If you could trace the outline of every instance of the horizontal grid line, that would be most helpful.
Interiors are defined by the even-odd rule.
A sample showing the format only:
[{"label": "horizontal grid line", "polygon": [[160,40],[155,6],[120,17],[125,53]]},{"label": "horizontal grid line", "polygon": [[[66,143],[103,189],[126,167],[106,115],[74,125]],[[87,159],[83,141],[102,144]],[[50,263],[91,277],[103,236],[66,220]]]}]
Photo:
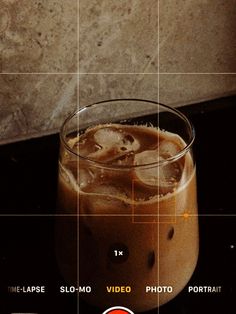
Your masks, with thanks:
[{"label": "horizontal grid line", "polygon": [[163,75],[236,75],[236,72],[161,72],[158,74]]},{"label": "horizontal grid line", "polygon": [[78,72],[54,72],[56,73],[52,72],[3,72],[5,73],[0,73],[0,75],[77,75],[80,73]]},{"label": "horizontal grid line", "polygon": [[188,213],[186,218],[184,214],[168,215],[158,215],[152,214],[154,215],[148,214],[134,214],[136,215],[128,214],[0,214],[0,217],[81,217],[79,216],[86,217],[134,217],[132,216],[139,217],[174,217],[172,216],[178,217],[182,217],[186,219],[190,217],[236,217],[236,214],[190,214]]},{"label": "horizontal grid line", "polygon": [[117,73],[113,72],[97,72],[99,73],[93,72],[87,72],[89,73],[83,72],[78,72],[78,74],[83,75],[236,75],[236,72],[136,72],[131,73],[127,72],[121,72]]},{"label": "horizontal grid line", "polygon": [[77,72],[3,72],[5,73],[0,73],[0,75],[236,75],[236,72],[136,72],[130,72],[132,73],[126,72]]}]

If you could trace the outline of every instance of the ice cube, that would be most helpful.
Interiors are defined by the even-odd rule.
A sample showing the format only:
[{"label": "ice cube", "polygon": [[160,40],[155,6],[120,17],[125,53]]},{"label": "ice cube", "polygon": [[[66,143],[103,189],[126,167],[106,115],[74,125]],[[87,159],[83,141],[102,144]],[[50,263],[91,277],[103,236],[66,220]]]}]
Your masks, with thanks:
[{"label": "ice cube", "polygon": [[176,186],[176,185],[180,180],[183,172],[182,165],[181,163],[176,161],[177,162],[171,162],[159,167],[159,181],[160,181],[159,185],[167,187],[168,186]]},{"label": "ice cube", "polygon": [[96,131],[93,135],[92,138],[85,138],[84,141],[84,145],[81,146],[83,149],[82,153],[86,153],[86,156],[97,161],[107,162],[111,162],[109,161],[115,158],[114,157],[119,156],[118,148],[119,144],[122,140],[122,135],[119,131],[115,131],[111,128],[105,127],[106,128],[101,128]]},{"label": "ice cube", "polygon": [[121,143],[123,138],[123,134],[121,132],[117,131],[116,131],[112,128],[111,128],[105,127],[107,128],[100,128],[99,130],[95,132],[94,137],[95,142],[101,146],[103,148],[109,148],[117,145]]},{"label": "ice cube", "polygon": [[[148,167],[142,168],[137,168],[136,171],[136,175],[139,180],[145,184],[150,185],[158,185],[157,180],[158,182],[158,170],[156,165]],[[135,155],[134,162],[135,165],[140,165],[156,163],[160,160],[164,159],[158,155],[158,150],[147,150]]]},{"label": "ice cube", "polygon": [[94,139],[98,145],[99,145],[103,148],[107,149],[111,149],[115,147],[118,149],[116,150],[123,152],[136,151],[140,146],[139,142],[133,136],[122,131],[113,127],[105,127],[107,128],[102,128],[97,131],[94,135]]},{"label": "ice cube", "polygon": [[138,140],[133,137],[133,136],[129,134],[125,134],[122,139],[122,144],[121,142],[119,148],[121,151],[125,151],[129,152],[132,151],[134,152],[138,150],[140,146],[140,144]]},{"label": "ice cube", "polygon": [[132,153],[137,150],[140,146],[139,142],[129,134],[120,129],[113,126],[108,128],[108,126],[99,129],[94,133],[93,138],[94,143],[92,143],[90,139],[90,143],[92,147],[92,144],[97,149],[94,151],[92,151],[87,154],[88,157],[95,160],[112,164],[120,164],[132,165],[134,159]]},{"label": "ice cube", "polygon": [[171,157],[175,156],[181,149],[177,143],[167,140],[163,140],[160,142],[159,149],[159,155],[165,159]]},{"label": "ice cube", "polygon": [[[177,162],[172,162],[143,167],[137,168],[135,172],[137,178],[140,182],[150,186],[155,186],[159,188],[159,194],[165,194],[173,191],[180,180],[182,175],[182,163],[175,161]],[[148,150],[138,154],[135,157],[135,165],[149,164],[165,160],[166,159],[159,155],[159,149],[154,150]],[[164,147],[167,148],[167,146]],[[168,151],[169,152],[169,146]]]},{"label": "ice cube", "polygon": [[127,200],[127,196],[125,191],[126,190],[121,187],[112,185],[108,183],[104,183],[104,184],[93,185],[88,191],[85,191],[90,195],[88,199],[89,208],[92,213],[101,214],[101,213],[108,214],[116,213],[117,214],[121,213],[121,210],[124,206],[124,202]]},{"label": "ice cube", "polygon": [[89,157],[93,154],[98,152],[98,151],[102,150],[102,147],[96,143],[93,139],[89,138],[83,138],[77,145],[77,151],[79,154],[80,155],[84,157]]},{"label": "ice cube", "polygon": [[93,183],[95,178],[95,173],[90,169],[83,168],[79,167],[78,172],[78,181],[80,189],[84,189],[85,188],[89,185]]},{"label": "ice cube", "polygon": [[119,153],[115,156],[114,157],[116,158],[114,158],[109,162],[113,165],[125,165],[130,166],[134,164],[134,158],[135,156],[133,152],[131,151],[132,152],[125,153],[117,152]]}]

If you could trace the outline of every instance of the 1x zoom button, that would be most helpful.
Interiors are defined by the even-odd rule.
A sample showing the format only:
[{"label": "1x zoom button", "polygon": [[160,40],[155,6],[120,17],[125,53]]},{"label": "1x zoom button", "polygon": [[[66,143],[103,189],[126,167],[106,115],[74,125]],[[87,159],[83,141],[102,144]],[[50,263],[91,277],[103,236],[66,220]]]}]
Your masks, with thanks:
[{"label": "1x zoom button", "polygon": [[109,248],[108,252],[108,256],[111,262],[114,263],[120,264],[126,262],[129,256],[129,251],[127,246],[122,243],[113,243]]}]

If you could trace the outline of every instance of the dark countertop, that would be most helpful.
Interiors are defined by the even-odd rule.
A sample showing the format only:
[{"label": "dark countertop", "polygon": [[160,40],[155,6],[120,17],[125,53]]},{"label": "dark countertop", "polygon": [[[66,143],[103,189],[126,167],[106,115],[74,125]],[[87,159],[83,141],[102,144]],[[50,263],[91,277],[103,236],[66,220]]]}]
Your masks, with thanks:
[{"label": "dark countertop", "polygon": [[[0,313],[27,312],[73,314],[77,312],[75,296],[69,294],[63,295],[58,293],[58,286],[66,285],[57,267],[54,249],[54,216],[56,205],[57,167],[59,140],[58,134],[46,137],[0,146],[0,160],[1,174],[0,189],[1,193],[0,212],[0,293],[5,298],[0,298]],[[236,133],[236,96],[232,96],[181,108],[194,124],[196,131],[196,140],[194,148],[197,163],[198,195],[200,231],[200,254],[197,267],[189,285],[203,285],[222,286],[222,294],[190,294],[184,289],[175,299],[159,309],[160,314],[203,314],[207,313],[222,314],[229,314],[236,313],[236,306],[234,300],[236,296],[236,186],[235,182],[236,174],[235,158],[233,148],[235,141],[234,137]],[[6,287],[18,285],[46,285],[48,290],[45,295],[9,294]],[[98,313],[90,309],[84,309],[82,304],[79,313]]]}]

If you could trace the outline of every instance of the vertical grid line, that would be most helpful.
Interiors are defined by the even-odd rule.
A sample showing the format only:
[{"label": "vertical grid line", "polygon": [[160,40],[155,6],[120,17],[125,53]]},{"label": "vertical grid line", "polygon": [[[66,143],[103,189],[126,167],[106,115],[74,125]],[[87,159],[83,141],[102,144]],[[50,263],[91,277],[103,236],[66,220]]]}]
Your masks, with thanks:
[{"label": "vertical grid line", "polygon": [[[77,84],[76,89],[76,108],[78,112],[80,100],[80,87],[79,83],[80,79],[80,67],[79,62],[80,42],[79,38],[80,34],[80,5],[79,1],[81,0],[77,0],[76,4],[77,24],[77,29],[76,42],[77,40],[76,49],[77,49],[76,54],[76,70],[77,68],[76,80]],[[80,241],[79,232],[80,212],[80,206],[79,201],[80,203],[80,197],[78,192],[77,194],[77,206],[76,210],[77,216],[75,219],[77,220],[76,227],[77,241],[76,246],[77,254],[76,252],[77,257],[76,261],[77,281],[77,289],[79,286],[79,282],[80,258],[79,260],[80,254]],[[80,307],[79,294],[77,294],[77,300],[76,298],[77,306],[77,313],[79,314],[80,312]],[[77,116],[77,130],[79,130],[79,124],[80,126],[79,117],[79,113]],[[79,171],[79,158],[77,154],[77,168]]]},{"label": "vertical grid line", "polygon": [[[160,29],[159,25],[160,21],[159,19],[160,13],[160,0],[157,0],[157,96],[158,108],[157,117],[158,121],[157,122],[159,128],[159,122],[160,116],[159,118],[160,107],[159,109],[160,95],[159,91],[160,85],[160,72],[159,47],[159,33]],[[158,201],[158,205],[157,226],[157,259],[157,284],[159,287],[160,281],[160,223],[159,219],[160,209],[160,204]],[[157,297],[157,301],[158,305],[157,310],[157,314],[161,313],[160,312],[160,297],[158,292]],[[160,178],[159,174],[160,170],[158,165],[158,170],[157,168],[158,174],[158,178]],[[158,148],[159,146],[159,135],[158,137]],[[160,185],[158,183],[158,190]],[[159,195],[159,190],[158,193]]]}]

